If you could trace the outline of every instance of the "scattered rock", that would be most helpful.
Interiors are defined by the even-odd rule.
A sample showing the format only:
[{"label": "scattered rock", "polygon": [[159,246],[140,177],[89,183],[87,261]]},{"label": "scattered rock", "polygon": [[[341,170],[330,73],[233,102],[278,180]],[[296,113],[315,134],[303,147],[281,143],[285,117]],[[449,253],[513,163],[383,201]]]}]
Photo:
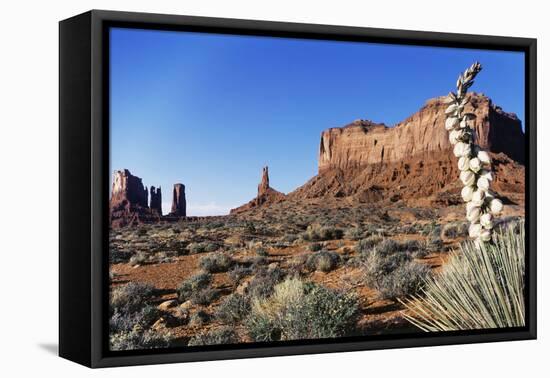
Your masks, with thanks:
[{"label": "scattered rock", "polygon": [[186,310],[191,308],[193,305],[191,301],[192,300],[189,300],[185,302],[180,305],[179,308],[182,309]]},{"label": "scattered rock", "polygon": [[165,328],[166,326],[166,320],[162,317],[161,316],[151,327],[151,329],[155,330],[159,330]]},{"label": "scattered rock", "polygon": [[238,294],[243,295],[246,293],[247,289],[249,286],[249,281],[245,281],[238,285],[238,286],[235,291]]},{"label": "scattered rock", "polygon": [[158,309],[164,311],[176,306],[177,305],[177,301],[175,300],[167,300],[158,305]]},{"label": "scattered rock", "polygon": [[273,270],[279,267],[279,264],[275,262],[271,263],[268,266],[268,270]]}]

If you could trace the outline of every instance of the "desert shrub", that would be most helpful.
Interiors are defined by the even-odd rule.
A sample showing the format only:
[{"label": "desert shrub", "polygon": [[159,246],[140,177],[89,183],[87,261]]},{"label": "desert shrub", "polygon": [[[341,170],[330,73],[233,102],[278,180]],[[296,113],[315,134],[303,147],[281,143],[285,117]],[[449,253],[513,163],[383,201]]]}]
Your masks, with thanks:
[{"label": "desert shrub", "polygon": [[129,260],[129,264],[132,266],[141,265],[147,262],[148,258],[147,254],[144,252],[139,252],[135,254],[131,256],[131,257]]},{"label": "desert shrub", "polygon": [[[409,295],[415,294],[423,287],[423,280],[427,278],[431,273],[429,268],[425,265],[412,261],[412,254],[407,251],[399,251],[398,247],[396,252],[395,248],[386,250],[382,253],[375,249],[368,256],[364,264],[365,280],[367,284],[377,290],[379,298],[386,299],[392,299]],[[420,253],[424,253],[425,249],[418,249],[413,254]]]},{"label": "desert shrub", "polygon": [[288,234],[285,234],[283,240],[288,243],[292,243],[298,239],[298,236],[292,233]]},{"label": "desert shrub", "polygon": [[402,251],[414,252],[418,250],[423,248],[422,242],[421,242],[417,240],[404,240],[406,241],[402,241],[399,245],[399,250]]},{"label": "desert shrub", "polygon": [[155,306],[147,305],[143,305],[145,306],[136,311],[132,312],[126,312],[118,310],[113,313],[109,320],[109,326],[112,333],[123,332],[129,332],[137,326],[141,328],[149,328],[161,315],[160,311]]},{"label": "desert shrub", "polygon": [[364,264],[366,283],[372,286],[378,283],[385,276],[391,273],[400,266],[411,261],[411,254],[399,252],[397,253],[383,254],[374,249],[367,257]]},{"label": "desert shrub", "polygon": [[261,256],[257,256],[249,260],[250,265],[252,270],[257,270],[262,268],[263,266],[268,264],[268,259],[265,257]]},{"label": "desert shrub", "polygon": [[190,339],[188,346],[218,345],[234,344],[239,341],[234,331],[231,328],[226,327],[218,329],[204,332],[197,335]]},{"label": "desert shrub", "polygon": [[126,332],[111,333],[109,338],[110,348],[112,350],[133,350],[142,349],[161,348],[165,348],[170,346],[171,335],[168,332],[145,330],[134,329]]},{"label": "desert shrub", "polygon": [[194,327],[198,327],[203,325],[210,321],[210,315],[204,311],[200,310],[191,315],[190,319],[189,324]]},{"label": "desert shrub", "polygon": [[211,253],[208,255],[200,257],[199,264],[200,268],[207,272],[212,273],[227,272],[231,267],[234,263],[234,261],[231,257],[226,254],[222,253]]},{"label": "desert shrub", "polygon": [[400,232],[406,234],[417,234],[418,232],[418,225],[416,224],[407,224],[409,225],[405,225],[400,228]]},{"label": "desert shrub", "polygon": [[311,270],[315,270],[319,271],[328,272],[335,269],[341,261],[339,254],[329,251],[320,251],[309,256],[306,262],[306,266]]},{"label": "desert shrub", "polygon": [[421,234],[425,236],[432,235],[438,235],[438,237],[441,233],[441,226],[436,223],[438,222],[432,221],[431,223],[427,223],[423,225],[420,231]]},{"label": "desert shrub", "polygon": [[258,256],[267,257],[268,255],[268,253],[265,247],[260,246],[256,248],[255,251]]},{"label": "desert shrub", "polygon": [[445,224],[442,229],[442,233],[443,237],[450,239],[454,239],[460,237],[464,237],[468,236],[468,223],[466,222],[456,222],[458,223],[453,223]]},{"label": "desert shrub", "polygon": [[190,299],[194,293],[200,290],[204,289],[208,287],[212,279],[211,274],[207,273],[202,273],[191,277],[182,282],[177,289],[178,297],[181,302],[184,302]]},{"label": "desert shrub", "polygon": [[310,225],[304,233],[302,233],[302,238],[306,241],[317,241],[332,240],[341,239],[343,236],[343,231],[340,229],[335,227],[329,226]]},{"label": "desert shrub", "polygon": [[362,238],[364,234],[364,230],[362,228],[356,227],[354,227],[347,230],[346,230],[345,234],[345,238],[351,240],[358,240]]},{"label": "desert shrub", "polygon": [[384,240],[381,236],[377,235],[373,235],[369,237],[364,239],[359,240],[355,248],[357,252],[361,254],[368,253],[372,248],[376,246]]},{"label": "desert shrub", "polygon": [[131,251],[121,250],[117,248],[114,248],[109,250],[109,261],[111,264],[122,263],[128,262],[132,256],[132,255]]},{"label": "desert shrub", "polygon": [[233,284],[233,285],[237,285],[242,279],[252,274],[252,269],[248,267],[246,267],[242,265],[234,265],[229,271],[228,273],[229,277]]},{"label": "desert shrub", "polygon": [[142,308],[146,300],[152,296],[154,292],[154,288],[152,285],[135,282],[130,282],[128,284],[114,288],[111,293],[110,300],[110,310],[114,312],[131,313],[138,311]]},{"label": "desert shrub", "polygon": [[388,274],[382,276],[380,280],[375,282],[375,287],[378,292],[381,299],[394,299],[400,297],[404,297],[418,293],[424,284],[424,280],[431,274],[429,268],[425,265],[410,261],[398,266]]},{"label": "desert shrub", "polygon": [[217,308],[215,314],[216,318],[225,323],[232,324],[237,323],[247,315],[250,309],[250,303],[248,298],[242,295],[233,293],[227,296]]},{"label": "desert shrub", "polygon": [[357,298],[311,283],[305,284],[297,278],[289,278],[276,286],[271,296],[264,298],[253,298],[251,312],[245,323],[250,336],[256,341],[265,341],[328,338],[339,337],[348,334],[354,327],[358,312]]},{"label": "desert shrub", "polygon": [[390,255],[395,253],[401,251],[401,247],[400,243],[392,239],[384,239],[381,243],[376,246],[376,250],[379,254],[384,255]]},{"label": "desert shrub", "polygon": [[444,266],[441,273],[425,280],[424,296],[417,295],[403,303],[409,312],[403,315],[413,324],[426,332],[516,327],[525,326],[525,250],[524,223],[520,222],[519,226],[495,231],[494,235],[494,243],[482,243],[478,249],[474,241],[467,241],[461,244],[460,253],[454,254]]},{"label": "desert shrub", "polygon": [[443,241],[440,236],[436,235],[437,236],[429,236],[426,243],[426,247],[428,251],[432,251],[432,252],[436,251],[440,251],[443,247],[444,246]]},{"label": "desert shrub", "polygon": [[423,245],[413,252],[412,251],[412,256],[419,259],[424,258],[428,256],[430,251],[430,245],[428,240],[427,242],[423,244]]},{"label": "desert shrub", "polygon": [[204,242],[196,243],[198,242],[193,242],[188,245],[188,247],[189,253],[194,254],[202,253],[207,252],[213,252],[219,249],[220,247],[218,244],[210,242]]},{"label": "desert shrub", "polygon": [[192,244],[191,242],[188,246],[189,253],[194,254],[202,253],[206,251],[205,245],[204,243],[200,243],[193,242]]},{"label": "desert shrub", "polygon": [[109,323],[110,337],[109,339],[111,348],[114,350],[142,349],[147,348],[164,347],[168,346],[170,335],[160,333],[156,335],[147,329],[160,317],[160,311],[155,307],[146,303],[154,293],[154,287],[148,284],[136,283],[132,282],[123,286],[119,286],[111,292],[110,303],[110,316]]},{"label": "desert shrub", "polygon": [[254,297],[265,297],[271,295],[275,286],[284,278],[285,274],[279,267],[273,269],[269,269],[265,268],[259,269],[252,280],[251,280],[247,289],[248,294]]},{"label": "desert shrub", "polygon": [[212,302],[217,299],[219,295],[219,291],[211,288],[204,288],[195,291],[191,294],[190,299],[192,303],[199,305],[208,305]]},{"label": "desert shrub", "polygon": [[308,245],[308,249],[313,252],[320,251],[323,247],[324,246],[320,243],[315,242]]},{"label": "desert shrub", "polygon": [[136,232],[138,236],[145,236],[149,233],[148,232],[147,228],[143,227],[140,227]]}]

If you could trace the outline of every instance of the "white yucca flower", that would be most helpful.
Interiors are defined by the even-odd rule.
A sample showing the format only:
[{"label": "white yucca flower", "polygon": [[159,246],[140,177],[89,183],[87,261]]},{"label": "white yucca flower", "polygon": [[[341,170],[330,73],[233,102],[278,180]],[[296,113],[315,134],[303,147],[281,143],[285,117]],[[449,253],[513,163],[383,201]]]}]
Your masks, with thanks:
[{"label": "white yucca flower", "polygon": [[460,179],[465,186],[473,186],[476,181],[476,177],[474,173],[472,171],[468,170],[465,170],[460,173]]},{"label": "white yucca flower", "polygon": [[460,156],[458,163],[458,167],[460,171],[465,171],[469,170],[470,165],[470,161],[469,157],[465,156],[461,157]]},{"label": "white yucca flower", "polygon": [[472,158],[469,163],[469,169],[475,173],[479,172],[481,170],[482,164],[479,158],[478,157]]},{"label": "white yucca flower", "polygon": [[480,216],[480,223],[483,228],[491,230],[493,227],[492,215],[489,213],[484,213],[484,214]]},{"label": "white yucca flower", "polygon": [[502,202],[498,199],[492,199],[489,206],[490,207],[490,211],[493,215],[497,215],[502,211],[503,207],[503,206]]},{"label": "white yucca flower", "polygon": [[464,201],[467,202],[471,201],[473,196],[474,191],[474,187],[470,186],[464,186],[461,192],[461,195]]},{"label": "white yucca flower", "polygon": [[481,242],[486,242],[492,240],[493,217],[501,213],[503,206],[502,202],[494,197],[490,190],[490,183],[493,179],[491,171],[491,159],[489,154],[474,143],[475,133],[473,121],[476,117],[475,114],[463,112],[470,99],[466,95],[468,89],[473,85],[474,79],[481,70],[481,63],[475,62],[463,73],[459,75],[457,82],[457,94],[451,92],[445,100],[448,105],[445,111],[446,116],[445,129],[449,131],[449,140],[453,148],[453,154],[458,158],[458,168],[460,172],[460,180],[464,186],[461,192],[461,196],[466,203],[466,219],[471,222],[469,234],[475,241],[476,246]]}]

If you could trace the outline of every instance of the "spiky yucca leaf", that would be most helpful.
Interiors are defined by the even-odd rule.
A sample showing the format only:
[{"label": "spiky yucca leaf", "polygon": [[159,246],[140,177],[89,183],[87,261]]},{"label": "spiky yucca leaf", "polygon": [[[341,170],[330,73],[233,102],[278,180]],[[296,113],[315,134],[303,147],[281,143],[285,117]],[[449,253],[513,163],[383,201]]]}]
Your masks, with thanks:
[{"label": "spiky yucca leaf", "polygon": [[403,316],[414,325],[425,331],[447,331],[525,326],[524,275],[525,262],[524,235],[524,221],[514,227],[509,226],[495,233],[494,244],[484,242],[478,247],[471,241],[467,241],[461,245],[460,252],[453,255],[440,274],[426,280],[426,284],[421,294],[408,300],[401,301],[408,311],[404,312]]}]

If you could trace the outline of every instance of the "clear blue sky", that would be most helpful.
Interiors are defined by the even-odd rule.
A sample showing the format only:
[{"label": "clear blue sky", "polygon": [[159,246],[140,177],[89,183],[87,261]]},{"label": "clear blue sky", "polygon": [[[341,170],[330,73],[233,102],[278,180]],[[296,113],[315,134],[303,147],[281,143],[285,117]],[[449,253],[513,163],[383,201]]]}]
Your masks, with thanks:
[{"label": "clear blue sky", "polygon": [[446,94],[453,89],[458,74],[477,59],[484,67],[471,90],[485,93],[506,111],[515,113],[524,120],[524,62],[522,53],[325,41],[126,29],[111,29],[111,170],[126,168],[143,179],[145,185],[161,186],[163,190],[163,210],[169,211],[173,183],[181,182],[186,185],[189,215],[221,214],[252,199],[256,194],[262,166],[269,165],[271,186],[283,192],[291,192],[317,173],[317,155],[321,130],[341,126],[360,118],[393,125],[415,112],[430,98]]}]

